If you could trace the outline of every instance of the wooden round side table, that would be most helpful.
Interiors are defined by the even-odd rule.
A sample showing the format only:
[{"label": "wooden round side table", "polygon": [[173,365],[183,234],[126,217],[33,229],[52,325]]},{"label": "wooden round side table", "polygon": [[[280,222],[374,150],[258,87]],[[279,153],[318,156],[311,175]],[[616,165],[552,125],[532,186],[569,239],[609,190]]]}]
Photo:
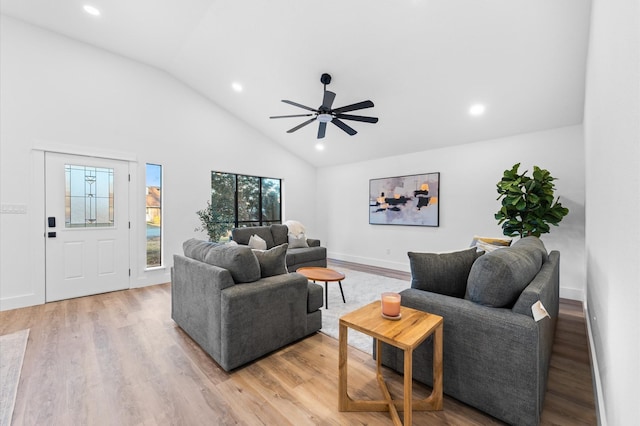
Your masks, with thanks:
[{"label": "wooden round side table", "polygon": [[312,282],[320,281],[325,283],[325,309],[328,309],[328,282],[338,282],[344,304],[346,303],[342,287],[341,282],[345,278],[344,274],[329,268],[321,267],[303,267],[296,270],[296,272],[304,276],[308,279],[314,281]]}]

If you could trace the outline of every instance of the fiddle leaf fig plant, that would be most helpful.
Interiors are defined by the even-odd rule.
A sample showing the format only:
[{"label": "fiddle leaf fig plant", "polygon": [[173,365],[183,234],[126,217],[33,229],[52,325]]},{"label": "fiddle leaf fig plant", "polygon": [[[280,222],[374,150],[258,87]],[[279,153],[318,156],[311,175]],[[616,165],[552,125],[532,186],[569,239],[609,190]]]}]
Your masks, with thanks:
[{"label": "fiddle leaf fig plant", "polygon": [[550,225],[556,226],[569,212],[568,208],[563,207],[558,198],[554,198],[554,180],[549,171],[535,166],[532,177],[527,176],[527,170],[519,175],[518,170],[520,163],[516,163],[511,170],[505,170],[501,181],[497,182],[497,190],[499,194],[498,200],[502,199],[502,205],[499,211],[495,214],[495,218],[502,227],[504,236],[539,236],[544,233],[550,232]]}]

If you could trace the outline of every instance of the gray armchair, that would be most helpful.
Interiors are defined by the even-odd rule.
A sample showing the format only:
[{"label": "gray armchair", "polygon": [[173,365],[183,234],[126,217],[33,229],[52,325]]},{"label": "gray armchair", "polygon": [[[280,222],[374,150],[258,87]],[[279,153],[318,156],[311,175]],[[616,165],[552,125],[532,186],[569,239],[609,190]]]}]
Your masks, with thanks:
[{"label": "gray armchair", "polygon": [[[185,242],[185,255],[174,255],[174,265],[172,269],[172,319],[224,369],[228,371],[234,369],[319,330],[321,326],[322,286],[311,283],[300,274],[279,273],[270,275],[279,269],[267,264],[274,259],[257,258],[249,247],[218,245],[195,240]],[[273,255],[284,269],[284,249]]]},{"label": "gray armchair", "polygon": [[[443,375],[444,393],[510,424],[521,425],[537,425],[540,421],[559,305],[559,253],[553,250],[548,256],[540,240],[534,237],[528,237],[515,243],[512,247],[485,254],[476,259],[473,249],[439,256],[426,261],[418,256],[412,260],[412,288],[402,292],[402,305],[439,315],[444,318]],[[413,378],[428,385],[432,385],[432,343],[427,341],[414,351]],[[382,350],[382,363],[399,372],[403,372],[403,356],[397,349],[385,345]],[[551,317],[534,321],[531,306],[540,300]],[[427,266],[439,276],[425,277]]]}]

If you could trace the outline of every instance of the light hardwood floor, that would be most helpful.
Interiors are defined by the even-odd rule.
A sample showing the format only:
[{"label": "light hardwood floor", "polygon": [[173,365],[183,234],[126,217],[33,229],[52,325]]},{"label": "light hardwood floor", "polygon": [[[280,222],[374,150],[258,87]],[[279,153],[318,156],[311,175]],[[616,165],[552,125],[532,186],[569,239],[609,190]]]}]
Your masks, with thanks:
[{"label": "light hardwood floor", "polygon": [[[33,307],[0,312],[0,335],[27,328],[31,328],[13,418],[13,425],[170,425],[390,425],[389,413],[342,413],[337,410],[338,341],[320,332],[231,373],[226,373],[191,340],[170,318],[170,284],[154,286],[50,303]],[[555,340],[542,423],[546,425],[596,424],[596,419],[584,317],[581,304],[563,299]],[[445,397],[443,412],[414,412],[414,425],[480,425],[501,424],[494,419],[449,397]],[[349,387],[352,397],[380,399],[374,373],[375,364],[370,355],[349,347]],[[386,371],[392,394],[402,395],[402,376]],[[407,279],[409,274],[362,266],[365,271]],[[430,389],[417,383],[414,387],[415,397],[425,397]],[[332,262],[334,267],[346,264],[339,262]]]}]

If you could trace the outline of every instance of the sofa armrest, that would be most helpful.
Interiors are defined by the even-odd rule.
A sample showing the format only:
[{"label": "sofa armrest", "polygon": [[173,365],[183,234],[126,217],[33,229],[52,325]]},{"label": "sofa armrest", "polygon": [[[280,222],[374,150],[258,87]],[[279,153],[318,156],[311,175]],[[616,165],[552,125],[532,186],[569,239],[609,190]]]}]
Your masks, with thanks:
[{"label": "sofa armrest", "polygon": [[306,332],[307,300],[308,285],[305,277],[296,273],[290,273],[264,278],[252,283],[239,284],[222,291],[221,310],[221,329],[222,351],[219,363],[227,371],[237,367],[305,336]]},{"label": "sofa armrest", "polygon": [[307,240],[306,240],[309,247],[320,247],[321,243],[322,242],[318,239],[315,239],[307,238]]},{"label": "sofa armrest", "polygon": [[172,319],[207,352],[216,360],[220,357],[220,336],[221,292],[235,284],[228,270],[221,268],[180,255],[174,255],[174,265],[172,269],[172,282],[171,286],[172,298]]},{"label": "sofa armrest", "polygon": [[[444,320],[443,326],[444,392],[495,416],[499,416],[508,411],[515,423],[526,424],[528,420],[538,418],[540,405],[538,387],[543,379],[539,361],[539,342],[538,326],[532,318],[513,312],[509,309],[489,308],[467,300],[414,289],[407,289],[402,292],[402,305],[443,316]],[[432,383],[432,342],[428,340],[414,351],[414,378],[428,384]],[[383,362],[397,370],[402,371],[403,365],[402,352],[386,347],[383,351]]]}]

